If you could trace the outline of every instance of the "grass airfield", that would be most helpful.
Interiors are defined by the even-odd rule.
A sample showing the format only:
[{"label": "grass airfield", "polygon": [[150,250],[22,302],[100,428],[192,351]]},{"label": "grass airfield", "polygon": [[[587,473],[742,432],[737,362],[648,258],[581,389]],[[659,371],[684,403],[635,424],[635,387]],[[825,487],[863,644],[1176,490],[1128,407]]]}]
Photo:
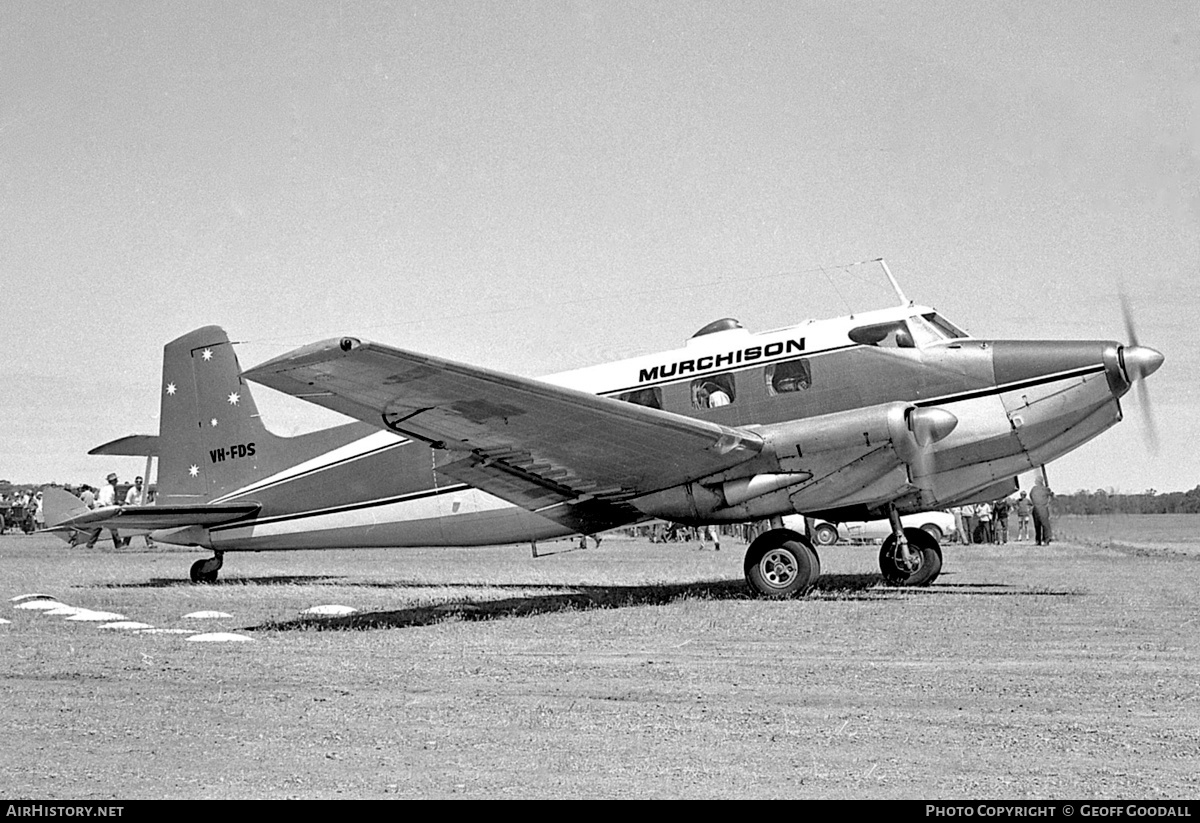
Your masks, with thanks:
[{"label": "grass airfield", "polygon": [[[583,552],[566,542],[541,544],[535,560],[527,547],[227,554],[218,585],[185,583],[193,552],[69,548],[53,536],[0,536],[0,645],[1,799],[446,797],[1193,798],[1200,792],[1200,541],[1193,539],[1200,517],[1163,531],[1112,521],[1061,521],[1055,545],[946,546],[944,574],[928,589],[890,589],[877,576],[876,547],[833,547],[821,550],[824,575],[810,595],[791,601],[752,600],[742,579],[743,543],[725,541],[721,553],[612,536]],[[245,634],[251,643],[193,643],[180,634],[136,634],[13,608],[11,597],[36,592],[159,627]],[[304,618],[300,611],[324,603],[359,609],[349,617]],[[182,615],[204,609],[227,612],[227,619],[188,621]]]}]

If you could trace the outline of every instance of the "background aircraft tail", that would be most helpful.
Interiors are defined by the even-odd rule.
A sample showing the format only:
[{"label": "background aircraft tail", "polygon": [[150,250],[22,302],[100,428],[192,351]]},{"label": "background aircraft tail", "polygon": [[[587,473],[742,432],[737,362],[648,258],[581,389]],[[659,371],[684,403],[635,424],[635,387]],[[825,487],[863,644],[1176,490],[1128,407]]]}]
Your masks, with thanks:
[{"label": "background aircraft tail", "polygon": [[248,385],[242,380],[240,366],[228,336],[220,327],[208,326],[189,333],[165,345],[164,352],[159,438],[158,505],[180,505],[204,503],[229,496],[248,486],[340,446],[378,431],[375,427],[357,422],[295,437],[281,437],[266,430]]},{"label": "background aircraft tail", "polygon": [[46,528],[51,529],[75,517],[86,513],[90,511],[86,504],[79,498],[61,488],[48,486],[43,488],[43,512]]}]

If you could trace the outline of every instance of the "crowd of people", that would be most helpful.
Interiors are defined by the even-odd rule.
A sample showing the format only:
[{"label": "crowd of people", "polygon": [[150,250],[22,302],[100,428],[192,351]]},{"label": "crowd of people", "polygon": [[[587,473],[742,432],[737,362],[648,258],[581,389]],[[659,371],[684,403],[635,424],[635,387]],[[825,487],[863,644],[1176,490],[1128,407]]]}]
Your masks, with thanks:
[{"label": "crowd of people", "polygon": [[[75,489],[66,488],[77,496],[88,509],[95,509],[152,504],[154,500],[154,494],[145,484],[142,476],[136,477],[133,484],[123,491],[119,488],[121,484],[116,473],[110,473],[106,478],[105,484],[97,488],[84,483]],[[32,526],[34,530],[42,529],[46,525],[42,491],[31,490],[17,492],[11,495],[0,494],[0,504],[7,503],[9,510],[19,507],[23,515],[32,514]],[[93,548],[101,536],[103,528],[86,532],[75,532],[68,541],[74,546],[82,536],[87,536],[87,548]],[[128,537],[122,538],[117,529],[109,529],[114,548],[127,547],[132,540]],[[151,548],[156,544],[145,534],[146,547]]]},{"label": "crowd of people", "polygon": [[1021,491],[1015,499],[1006,496],[993,501],[951,508],[955,518],[959,541],[963,543],[978,543],[1007,544],[1009,540],[1011,517],[1017,517],[1015,542],[1024,542],[1030,540],[1032,527],[1032,535],[1037,545],[1049,545],[1052,540],[1050,501],[1053,495],[1042,477],[1038,477],[1031,492]]}]

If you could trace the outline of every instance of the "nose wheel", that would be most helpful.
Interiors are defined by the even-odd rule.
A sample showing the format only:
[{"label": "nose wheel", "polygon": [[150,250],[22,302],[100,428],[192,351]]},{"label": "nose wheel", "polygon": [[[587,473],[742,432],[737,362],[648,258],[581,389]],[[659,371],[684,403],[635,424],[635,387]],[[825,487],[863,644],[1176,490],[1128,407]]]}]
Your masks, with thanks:
[{"label": "nose wheel", "polygon": [[217,552],[214,557],[197,561],[191,566],[190,577],[193,583],[215,583],[218,578],[218,573],[223,564],[223,552]]},{"label": "nose wheel", "polygon": [[922,586],[931,584],[941,571],[942,557],[937,540],[923,529],[909,527],[903,530],[907,543],[907,547],[899,545],[895,535],[889,535],[883,542],[880,552],[879,561],[882,574],[887,583],[899,586]]}]

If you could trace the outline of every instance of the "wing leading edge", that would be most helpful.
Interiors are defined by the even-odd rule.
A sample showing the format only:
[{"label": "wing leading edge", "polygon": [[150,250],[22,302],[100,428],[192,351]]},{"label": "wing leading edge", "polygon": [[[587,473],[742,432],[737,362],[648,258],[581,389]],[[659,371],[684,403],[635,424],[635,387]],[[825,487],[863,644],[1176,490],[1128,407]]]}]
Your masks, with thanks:
[{"label": "wing leading edge", "polygon": [[350,338],[342,338],[306,346],[245,371],[244,378],[427,443],[439,451],[434,471],[471,485],[582,532],[593,532],[642,519],[643,515],[625,501],[719,472],[752,459],[763,447],[763,439],[754,433],[598,396],[544,382]]}]

